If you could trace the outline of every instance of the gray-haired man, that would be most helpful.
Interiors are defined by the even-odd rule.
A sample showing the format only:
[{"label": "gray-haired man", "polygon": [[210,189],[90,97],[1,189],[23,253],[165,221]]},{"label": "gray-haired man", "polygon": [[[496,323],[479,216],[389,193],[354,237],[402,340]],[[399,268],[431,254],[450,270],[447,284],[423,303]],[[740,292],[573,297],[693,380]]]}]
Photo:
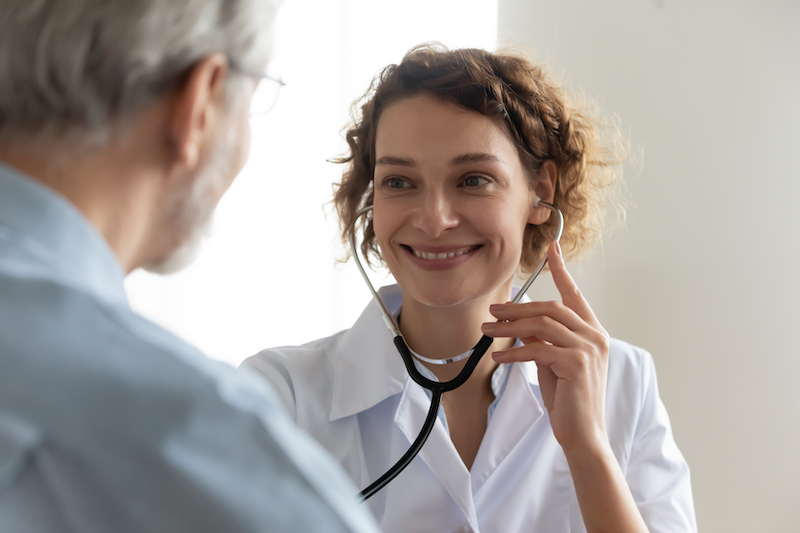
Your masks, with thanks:
[{"label": "gray-haired man", "polygon": [[269,0],[0,0],[0,532],[375,531],[371,518],[354,501],[356,491],[319,448],[293,429],[268,391],[256,378],[209,360],[188,345],[131,312],[123,287],[123,276],[137,268],[171,269],[180,259],[245,161],[249,142],[248,108],[269,56],[269,31],[276,6]]}]

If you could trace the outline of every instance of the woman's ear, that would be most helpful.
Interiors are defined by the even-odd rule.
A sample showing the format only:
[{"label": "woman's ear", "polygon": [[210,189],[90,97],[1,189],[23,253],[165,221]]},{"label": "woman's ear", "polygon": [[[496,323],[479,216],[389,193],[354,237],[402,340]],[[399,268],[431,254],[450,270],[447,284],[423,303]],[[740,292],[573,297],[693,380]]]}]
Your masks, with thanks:
[{"label": "woman's ear", "polygon": [[[533,191],[539,200],[552,204],[555,194],[558,171],[555,163],[551,160],[545,160],[540,167]],[[529,215],[528,223],[537,225],[545,223],[548,219],[551,213],[550,209],[544,206],[538,207],[533,206]]]}]

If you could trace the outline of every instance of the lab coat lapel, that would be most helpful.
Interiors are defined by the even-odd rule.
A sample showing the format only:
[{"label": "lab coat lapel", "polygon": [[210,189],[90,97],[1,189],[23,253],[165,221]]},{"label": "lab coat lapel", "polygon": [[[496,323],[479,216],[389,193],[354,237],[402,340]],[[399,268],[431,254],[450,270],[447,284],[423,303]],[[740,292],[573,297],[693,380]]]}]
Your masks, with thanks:
[{"label": "lab coat lapel", "polygon": [[[451,496],[464,514],[467,521],[477,530],[477,516],[472,495],[470,474],[457,452],[441,421],[437,418],[436,423],[426,443],[415,460],[421,458]],[[410,379],[407,383],[396,412],[395,423],[407,438],[409,445],[415,440],[424,423],[430,405],[430,401],[424,389]]]},{"label": "lab coat lapel", "polygon": [[[343,333],[334,345],[329,348],[329,356],[334,372],[329,420],[333,421],[362,412],[376,405],[387,398],[402,391],[408,378],[403,361],[394,346],[391,333],[386,329],[376,303],[371,301],[351,329]],[[392,314],[400,307],[402,295],[397,285],[381,288],[379,293],[383,302]]]},{"label": "lab coat lapel", "polygon": [[519,444],[534,425],[544,414],[543,408],[531,388],[538,385],[538,376],[534,363],[520,363],[512,365],[504,393],[493,414],[473,465],[471,473],[473,492],[477,493],[483,484],[515,447]]}]

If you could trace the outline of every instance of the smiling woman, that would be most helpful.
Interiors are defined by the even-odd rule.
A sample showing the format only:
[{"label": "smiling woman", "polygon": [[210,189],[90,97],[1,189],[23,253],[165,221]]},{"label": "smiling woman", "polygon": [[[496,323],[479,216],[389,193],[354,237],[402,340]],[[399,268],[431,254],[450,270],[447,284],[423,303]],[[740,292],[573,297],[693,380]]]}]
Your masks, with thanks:
[{"label": "smiling woman", "polygon": [[[491,339],[491,356],[481,358],[462,386],[445,393],[428,442],[405,470],[367,502],[384,531],[537,531],[696,532],[688,468],[672,437],[668,417],[658,396],[652,360],[648,352],[609,337],[568,272],[558,244],[549,244],[558,223],[540,199],[565,212],[564,239],[569,253],[583,252],[598,236],[602,211],[618,155],[604,150],[598,120],[571,102],[546,71],[517,56],[471,49],[451,50],[425,45],[410,51],[399,65],[389,65],[374,82],[346,135],[351,153],[340,161],[347,166],[334,198],[345,238],[359,219],[363,253],[388,266],[398,283],[378,292],[416,360],[408,364],[432,381],[449,382],[469,363],[464,357],[484,334]],[[429,402],[425,390],[408,376],[374,301],[348,331],[305,345],[266,350],[245,361],[273,384],[296,421],[336,456],[358,486],[365,487],[387,471],[406,450],[426,418]],[[561,302],[510,303],[516,271],[529,269],[546,254]],[[372,218],[357,215],[370,205]]]}]

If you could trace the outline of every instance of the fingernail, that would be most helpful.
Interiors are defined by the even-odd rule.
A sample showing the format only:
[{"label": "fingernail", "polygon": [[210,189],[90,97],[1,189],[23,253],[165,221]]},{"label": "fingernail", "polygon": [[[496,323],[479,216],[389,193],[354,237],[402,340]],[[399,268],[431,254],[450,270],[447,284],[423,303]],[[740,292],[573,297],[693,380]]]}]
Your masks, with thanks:
[{"label": "fingernail", "polygon": [[505,353],[504,351],[496,351],[491,353],[492,357],[492,358],[496,360],[498,359],[502,359]]},{"label": "fingernail", "polygon": [[506,304],[491,304],[490,307],[490,311],[500,311],[506,308]]}]

